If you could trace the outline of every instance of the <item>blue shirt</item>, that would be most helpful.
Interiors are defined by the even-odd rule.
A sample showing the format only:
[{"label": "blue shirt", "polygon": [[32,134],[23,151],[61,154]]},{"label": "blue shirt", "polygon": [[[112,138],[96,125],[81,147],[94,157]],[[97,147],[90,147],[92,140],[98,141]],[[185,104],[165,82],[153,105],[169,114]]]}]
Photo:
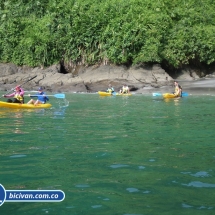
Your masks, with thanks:
[{"label": "blue shirt", "polygon": [[32,97],[37,97],[37,99],[41,102],[45,104],[47,100],[48,102],[49,98],[47,96],[43,96],[46,94],[43,92],[40,93],[38,93],[35,95],[29,96]]}]

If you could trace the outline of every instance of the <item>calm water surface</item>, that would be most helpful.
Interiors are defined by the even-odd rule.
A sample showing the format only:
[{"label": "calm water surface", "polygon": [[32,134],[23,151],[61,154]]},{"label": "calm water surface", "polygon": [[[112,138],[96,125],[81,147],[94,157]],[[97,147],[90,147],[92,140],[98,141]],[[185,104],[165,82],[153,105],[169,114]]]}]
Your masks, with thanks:
[{"label": "calm water surface", "polygon": [[6,202],[0,208],[0,214],[38,214],[111,215],[147,215],[167,214],[172,215],[205,214],[215,214],[215,152],[214,148],[215,142],[215,96],[192,96],[176,100],[165,100],[142,95],[107,97],[100,97],[96,94],[66,94],[66,100],[51,98],[52,108],[44,110],[22,110],[0,109],[0,183],[8,190],[35,190],[39,189],[48,190],[56,189],[65,191],[65,200],[57,203],[16,203]]}]

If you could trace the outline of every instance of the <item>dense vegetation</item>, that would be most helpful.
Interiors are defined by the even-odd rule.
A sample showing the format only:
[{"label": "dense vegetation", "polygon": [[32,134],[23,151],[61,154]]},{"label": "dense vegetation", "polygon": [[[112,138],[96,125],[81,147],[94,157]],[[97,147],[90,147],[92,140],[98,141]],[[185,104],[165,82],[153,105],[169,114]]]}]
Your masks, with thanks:
[{"label": "dense vegetation", "polygon": [[39,65],[48,66],[61,61],[68,63],[88,65],[100,63],[107,61],[118,64],[157,63],[162,63],[173,67],[178,68],[185,64],[196,63],[201,62],[207,64],[215,63],[215,0],[157,0],[153,1],[149,0],[49,0],[1,0],[0,7],[0,62],[12,62],[18,65],[38,66]]}]

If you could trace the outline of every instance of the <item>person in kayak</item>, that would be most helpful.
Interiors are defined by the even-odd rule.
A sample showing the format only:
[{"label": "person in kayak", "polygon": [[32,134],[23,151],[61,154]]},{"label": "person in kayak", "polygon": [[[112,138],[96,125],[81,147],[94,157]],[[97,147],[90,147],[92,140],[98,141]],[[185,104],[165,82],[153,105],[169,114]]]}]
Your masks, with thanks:
[{"label": "person in kayak", "polygon": [[107,90],[107,92],[112,94],[113,92],[114,94],[114,89],[110,83],[109,86]]},{"label": "person in kayak", "polygon": [[179,82],[175,81],[174,80],[175,90],[174,94],[178,97],[182,97],[182,87],[177,83]]},{"label": "person in kayak", "polygon": [[2,96],[6,98],[13,97],[13,101],[12,99],[8,99],[7,102],[10,103],[19,103],[24,104],[24,93],[25,93],[23,89],[19,86],[16,86],[15,88],[15,92],[11,93],[13,94],[5,95]]},{"label": "person in kayak", "polygon": [[127,84],[123,85],[123,86],[119,93],[122,94],[129,94],[130,92],[129,88]]},{"label": "person in kayak", "polygon": [[41,104],[45,104],[49,99],[43,91],[42,87],[39,87],[38,92],[36,95],[30,95],[30,94],[28,95],[32,98],[35,97],[37,97],[37,100],[32,99],[26,104],[35,104],[33,105]]}]

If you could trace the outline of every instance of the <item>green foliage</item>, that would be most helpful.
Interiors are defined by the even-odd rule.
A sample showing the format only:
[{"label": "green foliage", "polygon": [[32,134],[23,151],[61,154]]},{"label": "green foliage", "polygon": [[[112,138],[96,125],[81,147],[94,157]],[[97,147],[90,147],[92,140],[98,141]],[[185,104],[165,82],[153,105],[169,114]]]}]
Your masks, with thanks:
[{"label": "green foliage", "polygon": [[166,40],[163,45],[162,54],[162,58],[166,60],[171,65],[175,67],[180,67],[180,65],[187,64],[193,59],[199,62],[203,62],[209,64],[213,63],[215,58],[215,43],[213,42],[215,38],[215,27],[214,23],[215,19],[215,11],[214,13],[215,4],[212,0],[207,0],[203,2],[199,0],[200,1],[188,0],[190,1],[185,1],[180,5],[174,4],[174,1],[170,7],[169,5],[168,11],[171,11],[170,16],[172,17],[173,23],[172,27],[168,31],[168,35],[166,35]]},{"label": "green foliage", "polygon": [[76,63],[87,65],[100,63],[107,61],[118,64],[129,63],[135,64],[151,62],[158,63],[166,62],[176,68],[184,64],[188,64],[193,60],[210,64],[215,61],[215,11],[214,13],[215,3],[211,0],[188,0],[184,1],[170,0],[151,1],[149,0],[111,0],[107,1],[101,0],[40,0],[36,1],[18,0],[2,0],[0,4],[0,62],[12,62],[19,65],[40,66],[48,66],[61,61]]}]

